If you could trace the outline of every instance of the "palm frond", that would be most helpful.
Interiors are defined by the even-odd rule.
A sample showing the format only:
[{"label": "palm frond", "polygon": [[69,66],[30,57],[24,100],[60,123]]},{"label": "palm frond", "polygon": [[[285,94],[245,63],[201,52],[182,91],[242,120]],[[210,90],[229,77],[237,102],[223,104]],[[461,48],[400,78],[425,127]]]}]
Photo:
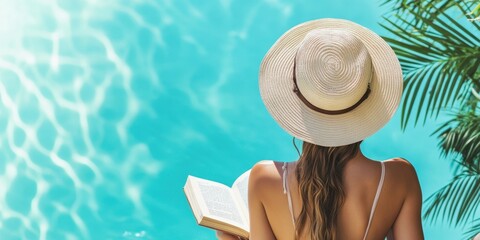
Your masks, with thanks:
[{"label": "palm frond", "polygon": [[[440,140],[439,145],[442,153],[446,158],[447,156],[459,159],[454,162],[456,175],[451,182],[426,199],[427,207],[423,217],[429,218],[434,221],[441,217],[456,225],[462,224],[466,224],[475,217],[479,206],[480,198],[480,117],[476,114],[478,110],[475,104],[471,109],[468,105],[458,110],[456,116],[439,127],[433,134],[438,136]],[[477,99],[472,101],[478,102]]]},{"label": "palm frond", "polygon": [[480,2],[479,4],[475,6],[475,7],[470,14],[478,16],[479,14],[480,16]]},{"label": "palm frond", "polygon": [[463,172],[455,176],[452,181],[430,196],[426,201],[426,209],[424,213],[424,218],[430,218],[433,223],[440,217],[443,219],[455,224],[456,226],[460,224],[465,223],[473,219],[478,209],[480,200],[480,172],[464,171]]},{"label": "palm frond", "polygon": [[[437,17],[439,12],[445,12],[455,10],[460,10],[464,16],[467,16],[470,21],[472,21],[473,26],[480,30],[480,25],[476,22],[480,22],[480,3],[476,0],[453,1],[449,0],[424,0],[420,1],[414,0],[384,0],[380,5],[389,5],[393,13],[399,16],[408,16],[412,12],[422,16],[426,17],[432,21],[435,21]],[[421,28],[426,26],[426,24],[418,19],[412,18],[411,21],[417,26]]]},{"label": "palm frond", "polygon": [[460,156],[463,164],[467,169],[476,168],[474,171],[480,172],[480,116],[476,115],[475,111],[459,112],[456,117],[448,121],[439,127],[433,134],[438,136],[440,140],[439,144],[441,151],[444,156],[456,154]]},{"label": "palm frond", "polygon": [[480,218],[478,218],[473,221],[472,222],[473,226],[465,233],[465,240],[470,240],[474,238],[477,234],[480,234]]},{"label": "palm frond", "polygon": [[380,5],[390,5],[390,7],[394,12],[401,13],[406,12],[407,8],[408,9],[418,12],[432,12],[431,7],[433,6],[442,11],[446,11],[453,7],[457,7],[461,6],[462,8],[469,9],[471,14],[475,14],[480,12],[479,4],[477,0],[455,1],[447,0],[425,0],[421,1],[415,0],[384,0]]},{"label": "palm frond", "polygon": [[[434,22],[428,14],[421,14],[412,10],[407,10],[410,16],[398,15],[396,21],[385,18],[386,24],[382,24],[394,37],[383,37],[393,48],[400,60],[405,77],[405,87],[404,102],[402,109],[401,125],[403,129],[412,118],[415,126],[423,118],[423,124],[430,117],[437,117],[440,111],[445,108],[450,108],[457,104],[464,104],[466,100],[465,89],[478,84],[478,80],[473,77],[480,68],[480,30],[472,33],[471,29],[477,29],[466,26],[471,23],[464,17],[462,23],[437,9]],[[422,22],[422,27],[410,19]]]}]

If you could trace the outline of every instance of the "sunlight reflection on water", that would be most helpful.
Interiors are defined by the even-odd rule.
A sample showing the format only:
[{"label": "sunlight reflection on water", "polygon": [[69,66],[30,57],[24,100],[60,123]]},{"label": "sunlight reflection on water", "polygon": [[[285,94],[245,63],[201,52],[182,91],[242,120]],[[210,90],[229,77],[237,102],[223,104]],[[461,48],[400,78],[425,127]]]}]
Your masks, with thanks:
[{"label": "sunlight reflection on water", "polygon": [[[0,32],[2,36],[0,43],[0,90],[2,122],[1,127],[4,133],[0,138],[1,153],[0,200],[0,236],[4,239],[78,239],[121,237],[126,228],[111,228],[116,223],[137,222],[137,227],[150,225],[148,214],[141,197],[147,176],[157,175],[162,169],[161,162],[152,157],[148,146],[129,136],[128,129],[141,110],[142,101],[148,101],[138,89],[133,89],[133,77],[131,59],[127,59],[130,50],[124,48],[138,48],[141,43],[127,37],[129,30],[123,20],[131,20],[133,28],[151,30],[154,40],[136,51],[147,52],[160,41],[159,30],[148,25],[137,12],[113,1],[94,2],[90,1],[79,4],[51,1],[35,2],[25,0],[13,5],[11,1],[1,1],[1,19]],[[159,89],[159,81],[155,78],[143,78],[150,89]],[[141,230],[123,238],[150,238],[146,230]],[[154,71],[148,65],[135,73],[149,75]],[[112,210],[129,214],[112,214]],[[115,17],[124,19],[114,21]]]}]

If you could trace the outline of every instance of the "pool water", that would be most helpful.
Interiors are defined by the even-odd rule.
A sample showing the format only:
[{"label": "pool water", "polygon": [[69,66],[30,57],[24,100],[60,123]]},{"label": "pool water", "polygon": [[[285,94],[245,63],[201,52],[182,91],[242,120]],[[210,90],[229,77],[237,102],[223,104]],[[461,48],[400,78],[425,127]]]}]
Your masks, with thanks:
[{"label": "pool water", "polygon": [[[276,39],[285,31],[298,23],[316,18],[331,17],[348,19],[385,34],[378,24],[387,7],[380,7],[380,1],[327,1],[243,0],[189,0],[128,1],[20,0],[16,1],[0,0],[0,149],[0,239],[214,239],[214,231],[196,225],[182,189],[188,174],[231,184],[237,176],[261,159],[294,160],[296,156],[290,137],[279,128],[268,114],[260,99],[257,83],[258,67],[263,56]],[[416,166],[425,198],[445,184],[451,176],[448,160],[439,158],[436,139],[429,136],[437,124],[432,121],[428,127],[409,128],[403,133],[399,128],[399,114],[384,129],[364,142],[362,147],[369,157],[382,159],[398,156],[407,158]],[[462,231],[441,223],[431,224],[425,220],[426,239],[459,239]]]}]

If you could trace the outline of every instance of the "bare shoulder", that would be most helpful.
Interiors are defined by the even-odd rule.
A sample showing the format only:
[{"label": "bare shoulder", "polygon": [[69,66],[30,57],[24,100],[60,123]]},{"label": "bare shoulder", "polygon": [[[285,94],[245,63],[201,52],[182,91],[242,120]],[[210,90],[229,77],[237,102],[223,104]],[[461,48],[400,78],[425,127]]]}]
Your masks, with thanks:
[{"label": "bare shoulder", "polygon": [[260,194],[265,192],[271,189],[278,187],[278,185],[282,183],[281,174],[281,165],[282,163],[269,160],[265,160],[259,162],[254,165],[251,171],[249,179],[249,189]]},{"label": "bare shoulder", "polygon": [[276,162],[271,160],[264,160],[257,162],[252,168],[252,173],[255,172],[255,173],[259,172],[260,173],[271,170],[276,164]]},{"label": "bare shoulder", "polygon": [[388,165],[397,170],[402,171],[408,172],[411,171],[415,171],[414,167],[407,159],[401,158],[393,158],[385,161]]},{"label": "bare shoulder", "polygon": [[409,161],[403,158],[393,158],[386,161],[385,162],[388,167],[387,167],[390,174],[397,176],[397,179],[400,180],[408,182],[414,181],[418,181],[418,179],[415,168],[414,167]]},{"label": "bare shoulder", "polygon": [[269,160],[264,160],[255,164],[252,169],[250,175],[250,182],[256,183],[260,183],[269,182],[277,180],[280,176],[279,173],[279,169],[280,163],[278,162],[273,161]]}]

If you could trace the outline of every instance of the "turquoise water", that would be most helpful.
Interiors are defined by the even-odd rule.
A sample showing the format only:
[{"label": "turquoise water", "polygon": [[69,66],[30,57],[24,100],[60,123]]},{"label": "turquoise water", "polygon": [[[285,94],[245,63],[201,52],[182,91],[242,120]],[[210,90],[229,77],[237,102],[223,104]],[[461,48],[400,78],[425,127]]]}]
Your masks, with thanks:
[{"label": "turquoise water", "polygon": [[[378,23],[385,10],[377,1],[300,1],[296,3],[279,0],[218,0],[100,1],[0,0],[0,132],[0,226],[0,239],[214,239],[213,231],[197,226],[183,193],[182,188],[188,174],[231,184],[236,177],[261,159],[292,160],[296,157],[290,138],[271,119],[260,100],[257,84],[258,66],[265,52],[284,31],[303,21],[324,17],[347,18],[384,34]],[[409,159],[417,169],[425,197],[430,195],[450,179],[449,161],[439,158],[436,139],[428,136],[435,127],[435,122],[424,128],[410,128],[404,133],[399,128],[398,114],[390,124],[364,143],[363,148],[370,157],[385,158],[400,156]],[[426,239],[459,239],[462,229],[453,229],[442,223],[432,224],[425,222]]]}]

